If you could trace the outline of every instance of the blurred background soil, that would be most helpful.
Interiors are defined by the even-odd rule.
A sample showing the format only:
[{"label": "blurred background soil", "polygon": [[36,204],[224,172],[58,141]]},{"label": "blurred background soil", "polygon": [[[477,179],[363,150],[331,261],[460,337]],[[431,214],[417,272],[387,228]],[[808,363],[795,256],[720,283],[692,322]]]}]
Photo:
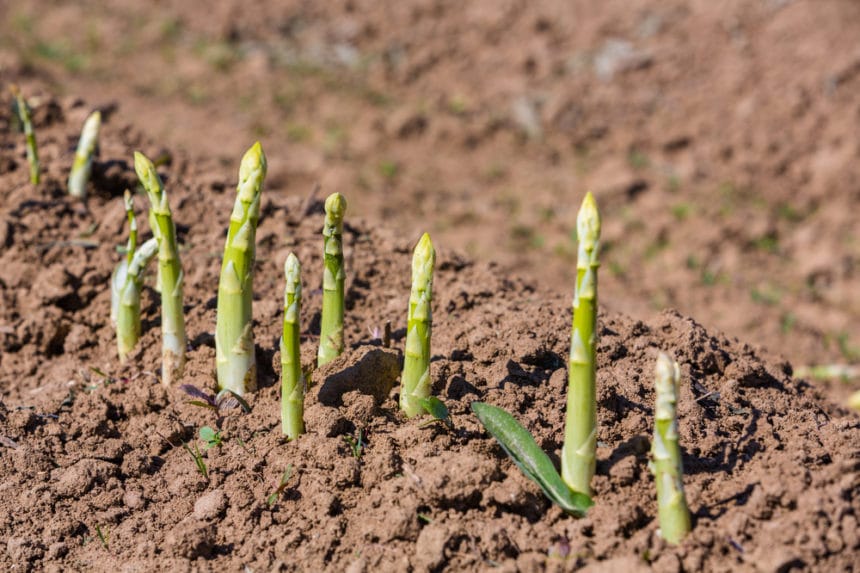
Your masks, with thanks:
[{"label": "blurred background soil", "polygon": [[[562,292],[572,292],[575,261],[575,215],[585,190],[594,190],[604,217],[602,304],[647,320],[667,306],[787,358],[795,365],[860,361],[860,226],[857,222],[860,203],[860,3],[849,0],[658,1],[654,0],[559,1],[427,1],[263,2],[258,0],[178,1],[30,1],[0,3],[0,85],[13,78],[29,93],[84,98],[89,106],[117,107],[106,132],[130,121],[171,151],[211,158],[232,166],[255,137],[263,140],[270,162],[268,186],[272,192],[306,196],[318,182],[324,193],[339,191],[349,197],[351,213],[412,239],[429,230],[440,249],[459,250]],[[830,389],[838,399],[846,395],[850,385],[836,382]]]}]

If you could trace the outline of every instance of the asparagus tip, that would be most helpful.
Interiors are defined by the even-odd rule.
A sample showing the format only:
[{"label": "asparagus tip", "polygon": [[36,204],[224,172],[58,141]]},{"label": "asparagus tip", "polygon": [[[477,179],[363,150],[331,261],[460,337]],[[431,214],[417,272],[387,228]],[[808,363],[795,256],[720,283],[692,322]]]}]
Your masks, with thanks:
[{"label": "asparagus tip", "polygon": [[580,242],[590,244],[596,243],[600,235],[601,221],[598,209],[597,204],[590,190],[585,196],[577,216],[577,233]]},{"label": "asparagus tip", "polygon": [[340,193],[334,192],[325,200],[325,209],[327,216],[336,221],[342,220],[345,214],[347,207],[346,199]]}]

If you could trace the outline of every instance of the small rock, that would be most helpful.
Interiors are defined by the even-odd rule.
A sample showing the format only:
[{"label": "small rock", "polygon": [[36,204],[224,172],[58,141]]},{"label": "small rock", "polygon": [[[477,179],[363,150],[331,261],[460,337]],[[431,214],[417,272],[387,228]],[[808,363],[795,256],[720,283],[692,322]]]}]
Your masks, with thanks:
[{"label": "small rock", "polygon": [[118,467],[114,464],[105,461],[92,459],[84,459],[67,468],[59,468],[53,472],[53,479],[55,480],[54,491],[59,497],[78,497],[84,495],[97,484],[106,482],[108,478],[117,475]]},{"label": "small rock", "polygon": [[214,519],[220,516],[227,506],[227,499],[222,489],[218,488],[203,495],[195,502],[193,514],[196,519],[201,520],[205,520]]},{"label": "small rock", "polygon": [[123,497],[123,501],[124,505],[130,509],[137,509],[143,507],[145,503],[145,499],[141,493],[137,491],[130,490],[126,491]]}]

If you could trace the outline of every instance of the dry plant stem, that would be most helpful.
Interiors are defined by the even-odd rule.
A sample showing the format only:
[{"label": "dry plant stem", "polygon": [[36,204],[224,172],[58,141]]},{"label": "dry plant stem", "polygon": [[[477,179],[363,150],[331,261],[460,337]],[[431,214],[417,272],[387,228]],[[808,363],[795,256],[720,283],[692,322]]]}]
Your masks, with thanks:
[{"label": "dry plant stem", "polygon": [[240,396],[256,389],[256,368],[252,319],[252,306],[256,231],[259,218],[261,195],[267,168],[266,158],[260,143],[256,142],[244,155],[240,164],[237,194],[230,220],[223,258],[218,292],[216,334],[216,369],[219,389],[232,391]]},{"label": "dry plant stem", "polygon": [[158,251],[157,239],[153,238],[145,242],[135,253],[130,264],[123,261],[120,265],[125,266],[124,272],[118,270],[117,274],[123,272],[124,283],[120,288],[118,295],[117,315],[116,322],[118,356],[123,363],[127,356],[134,348],[139,340],[141,333],[140,299],[145,269]]},{"label": "dry plant stem", "polygon": [[79,198],[85,198],[87,185],[90,178],[94,153],[97,145],[101,120],[101,115],[99,111],[94,111],[85,121],[77,148],[68,182],[68,191],[71,196]]},{"label": "dry plant stem", "polygon": [[424,233],[414,250],[412,264],[412,285],[409,303],[407,331],[405,350],[404,366],[401,378],[400,406],[408,418],[423,413],[421,399],[429,396],[431,390],[430,367],[431,331],[432,319],[432,285],[436,254],[429,235]]},{"label": "dry plant stem", "polygon": [[183,294],[184,274],[182,270],[176,238],[176,232],[166,192],[152,162],[140,152],[135,152],[134,159],[136,173],[147,193],[150,203],[150,220],[153,234],[158,244],[158,269],[161,283],[162,367],[162,383],[166,386],[170,386],[181,378],[185,366],[186,337],[184,321]]},{"label": "dry plant stem", "polygon": [[600,229],[600,219],[595,200],[589,191],[585,197],[577,217],[578,249],[576,286],[573,304],[573,319],[569,365],[569,381],[564,439],[561,464],[563,479],[573,490],[590,495],[596,460],[596,353],[597,277]]},{"label": "dry plant stem", "polygon": [[318,367],[326,364],[341,354],[344,349],[344,284],[345,278],[342,235],[343,231],[343,220],[347,206],[345,198],[337,192],[327,198],[325,204],[325,220],[323,229],[324,247],[323,294],[320,341],[318,352]]},{"label": "dry plant stem", "polygon": [[683,470],[678,435],[676,408],[678,398],[680,371],[678,364],[669,358],[665,353],[661,353],[657,359],[655,383],[656,389],[655,426],[651,452],[652,456],[651,468],[655,477],[658,505],[658,518],[661,536],[672,544],[678,544],[691,529],[691,518],[683,490]]},{"label": "dry plant stem", "polygon": [[282,414],[282,433],[292,440],[304,432],[303,414],[304,392],[304,383],[300,359],[300,322],[302,291],[301,280],[301,266],[295,255],[290,253],[285,264],[285,283],[283,333],[280,343],[282,374],[281,386]]},{"label": "dry plant stem", "polygon": [[40,164],[35,136],[29,108],[25,100],[18,87],[13,85],[11,90],[16,100],[19,116],[24,130],[26,142],[26,150],[30,174],[30,182],[37,185],[40,181]]}]

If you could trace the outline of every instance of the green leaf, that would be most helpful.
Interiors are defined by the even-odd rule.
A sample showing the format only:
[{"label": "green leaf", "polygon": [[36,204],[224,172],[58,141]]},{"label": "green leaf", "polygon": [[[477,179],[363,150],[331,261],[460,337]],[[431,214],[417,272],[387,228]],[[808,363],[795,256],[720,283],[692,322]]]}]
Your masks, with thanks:
[{"label": "green leaf", "polygon": [[588,495],[575,491],[565,484],[549,457],[537,444],[531,435],[513,416],[503,409],[480,402],[473,402],[471,406],[472,410],[491,435],[495,437],[507,454],[527,477],[539,485],[547,497],[569,514],[581,517],[594,504]]},{"label": "green leaf", "polygon": [[204,426],[199,429],[199,435],[202,440],[206,443],[206,447],[209,448],[220,445],[222,439],[219,432],[208,426]]},{"label": "green leaf", "polygon": [[434,396],[419,399],[419,403],[425,411],[429,414],[436,420],[445,423],[449,428],[453,426],[450,417],[449,411],[447,407],[441,400]]}]

